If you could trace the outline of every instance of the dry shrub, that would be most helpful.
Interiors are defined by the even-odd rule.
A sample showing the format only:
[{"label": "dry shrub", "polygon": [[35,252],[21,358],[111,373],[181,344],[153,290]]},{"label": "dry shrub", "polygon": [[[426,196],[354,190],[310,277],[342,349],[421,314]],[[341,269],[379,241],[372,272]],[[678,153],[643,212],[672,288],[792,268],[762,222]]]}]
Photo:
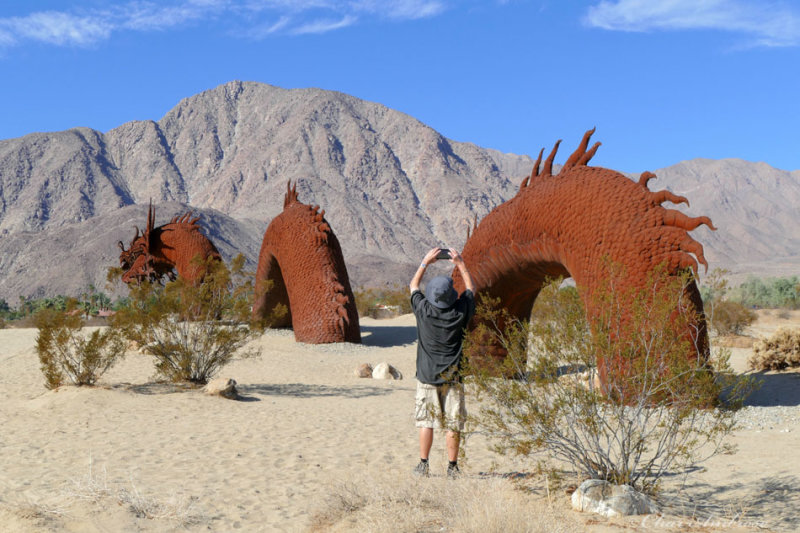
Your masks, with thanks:
[{"label": "dry shrub", "polygon": [[711,308],[709,315],[711,318],[711,326],[718,335],[739,335],[756,320],[757,316],[755,312],[738,302],[726,300],[712,302],[710,306]]},{"label": "dry shrub", "polygon": [[511,533],[561,532],[574,531],[579,527],[571,516],[558,517],[544,500],[516,489],[510,480],[496,477],[448,479],[444,477],[419,478],[409,474],[398,475],[396,471],[382,474],[365,473],[340,482],[331,488],[321,507],[312,516],[311,531],[340,532],[363,531],[380,532],[455,531],[467,533],[481,533],[489,531],[501,531]]},{"label": "dry shrub", "polygon": [[170,381],[204,384],[236,356],[242,358],[259,356],[258,349],[241,349],[251,340],[259,335],[260,331],[250,326],[250,303],[252,299],[252,282],[248,273],[243,271],[244,257],[240,255],[233,260],[229,269],[222,261],[206,261],[203,265],[207,273],[202,283],[195,286],[181,278],[162,287],[147,283],[132,287],[130,295],[131,305],[119,311],[111,320],[114,327],[122,330],[128,342],[133,342],[155,358],[157,373]]},{"label": "dry shrub", "polygon": [[755,343],[753,355],[748,360],[748,365],[750,369],[758,371],[781,370],[788,368],[800,367],[800,329],[793,330],[782,328],[771,337],[767,339],[761,339]]},{"label": "dry shrub", "polygon": [[[526,457],[541,454],[555,462],[565,462],[585,477],[629,484],[642,491],[653,493],[662,477],[683,471],[728,448],[724,442],[735,426],[731,409],[708,409],[726,388],[727,407],[738,407],[753,385],[749,380],[735,381],[724,353],[715,358],[715,368],[688,354],[696,353],[695,339],[686,334],[698,320],[687,300],[688,276],[671,277],[665,271],[656,271],[644,289],[627,290],[620,287],[625,272],[612,273],[606,286],[592,295],[590,306],[601,311],[590,321],[579,298],[571,291],[558,289],[558,280],[543,289],[536,299],[544,313],[535,311],[530,322],[516,320],[496,302],[479,298],[476,315],[478,326],[467,334],[464,350],[469,362],[490,336],[508,353],[498,369],[471,364],[471,381],[481,406],[471,419],[478,429],[493,442],[495,452]],[[600,389],[594,385],[599,361],[613,362],[616,366]]]},{"label": "dry shrub", "polygon": [[51,309],[45,309],[35,315],[34,320],[38,333],[36,340],[36,349],[47,388],[52,389],[59,387],[67,379],[76,386],[93,385],[119,359],[124,356],[126,344],[118,331],[112,328],[102,330],[98,329],[87,335],[81,330],[85,324],[80,315],[72,315]]}]

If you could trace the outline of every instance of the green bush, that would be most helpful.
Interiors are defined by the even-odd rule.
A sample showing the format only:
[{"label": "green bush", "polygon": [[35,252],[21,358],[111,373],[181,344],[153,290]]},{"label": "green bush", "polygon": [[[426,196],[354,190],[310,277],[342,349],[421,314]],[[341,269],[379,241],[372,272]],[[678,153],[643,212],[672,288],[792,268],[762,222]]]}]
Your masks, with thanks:
[{"label": "green bush", "polygon": [[730,274],[727,270],[715,268],[705,278],[703,284],[700,288],[703,301],[707,303],[717,300],[729,300],[738,302],[747,307],[797,309],[800,305],[800,279],[796,276],[784,278],[758,278],[751,275],[742,283],[736,287],[730,287],[725,278]]},{"label": "green bush", "polygon": [[383,305],[398,308],[398,314],[407,314],[412,312],[408,287],[401,284],[397,284],[393,286],[381,288],[358,288],[354,293],[358,314],[362,317],[369,316],[376,305]]},{"label": "green bush", "polygon": [[[470,422],[493,441],[494,451],[525,456],[538,454],[565,462],[587,477],[631,484],[641,490],[653,492],[662,477],[689,467],[724,449],[723,440],[735,428],[731,410],[707,407],[726,389],[727,407],[738,407],[752,385],[750,380],[734,381],[724,353],[718,355],[713,373],[710,365],[689,356],[693,351],[692,339],[686,336],[687,326],[696,320],[684,292],[688,278],[672,278],[655,275],[647,287],[639,291],[617,290],[618,276],[611,276],[607,286],[593,295],[590,304],[601,311],[590,322],[575,291],[559,290],[556,282],[540,291],[530,323],[514,320],[496,301],[480,298],[476,315],[478,326],[466,335],[465,351],[471,375],[468,381],[481,406]],[[509,353],[501,364],[506,368],[485,370],[481,353],[489,336]],[[603,384],[598,378],[599,360],[612,368]],[[469,364],[476,355],[480,365]]]},{"label": "green bush", "polygon": [[38,330],[36,341],[36,349],[48,389],[53,389],[63,385],[66,379],[79,386],[92,385],[119,359],[124,356],[126,345],[118,331],[112,328],[92,331],[87,337],[82,330],[84,323],[80,316],[51,309],[43,309],[34,316],[34,323]]},{"label": "green bush", "polygon": [[237,355],[242,358],[258,356],[260,351],[253,349],[240,351],[248,342],[259,335],[260,331],[250,326],[250,306],[252,299],[252,279],[243,271],[244,257],[240,255],[233,260],[230,269],[222,261],[210,261],[204,266],[208,273],[201,284],[193,285],[180,278],[163,286],[145,283],[131,288],[129,305],[119,310],[112,318],[112,325],[121,329],[128,340],[135,342],[155,357],[157,373],[170,381],[204,384]]},{"label": "green bush", "polygon": [[755,312],[738,302],[726,300],[714,301],[710,303],[709,315],[712,329],[719,335],[739,335],[756,320],[757,316]]}]

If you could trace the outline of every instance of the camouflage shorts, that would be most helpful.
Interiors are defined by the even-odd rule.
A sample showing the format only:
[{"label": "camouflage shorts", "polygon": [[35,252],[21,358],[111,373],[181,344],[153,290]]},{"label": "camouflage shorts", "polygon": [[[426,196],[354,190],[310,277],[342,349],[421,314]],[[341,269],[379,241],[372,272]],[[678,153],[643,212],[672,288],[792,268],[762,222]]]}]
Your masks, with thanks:
[{"label": "camouflage shorts", "polygon": [[466,410],[463,384],[459,383],[438,385],[425,384],[417,381],[415,415],[416,427],[425,428],[443,428],[453,431],[463,431],[467,414]]}]

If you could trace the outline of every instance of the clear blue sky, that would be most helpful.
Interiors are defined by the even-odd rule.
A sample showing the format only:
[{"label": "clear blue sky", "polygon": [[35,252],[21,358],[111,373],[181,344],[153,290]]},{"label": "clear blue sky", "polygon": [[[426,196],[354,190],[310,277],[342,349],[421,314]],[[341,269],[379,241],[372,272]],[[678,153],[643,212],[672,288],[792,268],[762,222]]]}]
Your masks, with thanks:
[{"label": "clear blue sky", "polygon": [[593,163],[629,172],[657,169],[687,159],[736,157],[789,170],[800,169],[800,3],[796,0],[348,0],[292,0],[14,1],[0,0],[0,139],[84,125],[105,132],[130,120],[159,119],[181,99],[232,80],[258,81],[286,88],[313,87],[340,91],[408,113],[452,139],[509,152],[534,155],[560,137],[566,141],[557,162],[563,162],[585,130],[596,125],[595,139],[604,143]]}]

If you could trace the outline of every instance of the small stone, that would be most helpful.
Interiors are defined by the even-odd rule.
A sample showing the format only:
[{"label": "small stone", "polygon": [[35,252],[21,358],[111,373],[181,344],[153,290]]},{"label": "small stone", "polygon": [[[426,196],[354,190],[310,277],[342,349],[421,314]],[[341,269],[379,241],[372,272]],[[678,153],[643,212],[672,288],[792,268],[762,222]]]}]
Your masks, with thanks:
[{"label": "small stone", "polygon": [[399,380],[403,379],[402,373],[394,367],[386,362],[382,362],[375,366],[372,372],[373,379],[390,379]]},{"label": "small stone", "polygon": [[645,495],[636,491],[629,485],[613,485],[607,481],[590,479],[583,482],[573,494],[571,498],[573,510],[584,511],[597,513],[607,517],[658,513],[658,507],[652,499]]},{"label": "small stone", "polygon": [[368,363],[362,363],[358,368],[354,370],[354,376],[361,378],[368,378],[372,377],[373,371],[372,366]]},{"label": "small stone", "polygon": [[220,378],[222,377],[214,379],[207,383],[203,390],[206,394],[219,396],[230,399],[234,399],[238,398],[238,393],[235,386],[237,382],[233,379],[229,378]]}]

